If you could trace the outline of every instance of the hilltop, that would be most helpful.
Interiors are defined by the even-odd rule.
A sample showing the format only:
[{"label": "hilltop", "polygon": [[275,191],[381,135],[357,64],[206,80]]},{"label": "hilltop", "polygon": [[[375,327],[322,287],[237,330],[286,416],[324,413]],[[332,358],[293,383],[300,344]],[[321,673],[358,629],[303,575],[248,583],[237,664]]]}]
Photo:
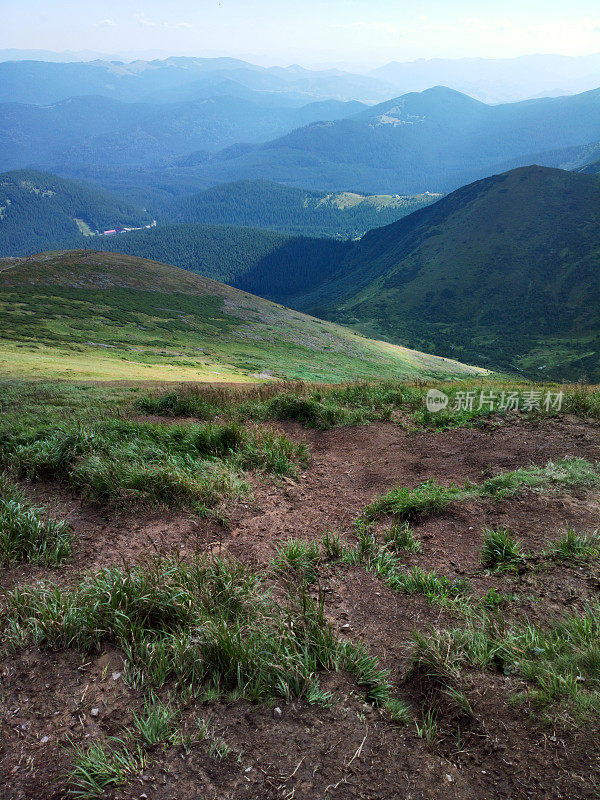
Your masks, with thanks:
[{"label": "hilltop", "polygon": [[367,332],[469,361],[554,378],[600,378],[598,351],[600,344],[600,180],[597,176],[532,166],[485,178],[461,189],[391,225],[371,231],[346,255],[334,276],[306,296],[289,302],[318,314],[324,314]]},{"label": "hilltop", "polygon": [[82,251],[48,252],[23,259],[6,259],[0,263],[0,298],[3,320],[1,336],[0,369],[4,376],[73,378],[238,381],[255,380],[257,375],[330,381],[367,377],[477,374],[480,370],[364,337],[335,324],[316,319],[170,265],[124,255]]}]

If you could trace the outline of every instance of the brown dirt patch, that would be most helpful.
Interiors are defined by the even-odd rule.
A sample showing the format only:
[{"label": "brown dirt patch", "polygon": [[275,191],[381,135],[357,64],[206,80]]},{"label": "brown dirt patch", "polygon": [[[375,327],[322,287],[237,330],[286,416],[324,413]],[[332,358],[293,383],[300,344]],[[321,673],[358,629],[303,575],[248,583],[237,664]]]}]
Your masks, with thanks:
[{"label": "brown dirt patch", "polygon": [[[198,800],[202,798],[308,800],[360,798],[418,800],[510,800],[596,798],[600,777],[597,725],[591,724],[582,732],[565,725],[547,726],[540,715],[509,705],[510,695],[521,687],[513,677],[476,671],[464,677],[476,718],[458,747],[454,730],[443,730],[439,748],[430,750],[412,726],[392,725],[387,717],[365,705],[354,683],[345,675],[326,675],[322,682],[337,698],[330,709],[280,703],[282,718],[274,718],[271,706],[245,703],[192,704],[185,712],[185,725],[211,715],[217,731],[234,749],[222,763],[211,759],[203,742],[186,753],[181,747],[156,748],[142,774],[124,788],[106,796],[155,800]],[[110,508],[89,504],[54,484],[26,486],[26,491],[56,514],[70,516],[75,534],[75,554],[66,566],[52,571],[25,566],[3,572],[4,588],[45,578],[71,584],[85,571],[114,563],[139,561],[153,552],[189,554],[222,547],[243,560],[265,565],[279,543],[291,537],[315,539],[331,529],[350,535],[353,520],[371,500],[395,484],[415,486],[434,477],[443,484],[479,481],[489,475],[570,455],[600,460],[599,425],[567,417],[539,422],[519,420],[473,429],[411,434],[390,422],[318,432],[289,423],[277,427],[311,446],[312,461],[296,479],[254,478],[254,497],[231,508],[228,528],[181,513]],[[541,560],[540,552],[568,526],[590,531],[599,526],[598,492],[551,493],[525,492],[510,500],[474,502],[451,506],[444,513],[414,525],[424,551],[405,560],[453,578],[468,578],[478,596],[492,587],[514,597],[510,610],[540,621],[581,608],[584,602],[598,598],[600,575],[597,562],[554,564]],[[5,655],[1,662],[1,747],[0,780],[6,800],[43,800],[64,797],[64,773],[69,764],[67,737],[78,743],[121,732],[130,722],[141,696],[111,676],[119,671],[120,655],[112,651],[84,658],[73,651],[47,654],[33,650]],[[321,577],[327,615],[345,637],[364,640],[391,672],[400,694],[412,702],[418,717],[418,698],[405,679],[412,632],[451,619],[421,596],[395,593],[363,568],[324,568]],[[483,526],[504,525],[514,530],[532,556],[522,574],[485,575],[477,566]]]}]

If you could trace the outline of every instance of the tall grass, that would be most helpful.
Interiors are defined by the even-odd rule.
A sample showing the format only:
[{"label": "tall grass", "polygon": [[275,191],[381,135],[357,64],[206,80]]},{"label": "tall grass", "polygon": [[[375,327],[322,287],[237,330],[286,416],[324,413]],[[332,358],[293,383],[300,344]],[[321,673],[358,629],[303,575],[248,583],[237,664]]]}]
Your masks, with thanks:
[{"label": "tall grass", "polygon": [[67,558],[71,551],[71,529],[69,523],[64,520],[49,519],[45,509],[32,506],[24,497],[15,484],[4,475],[0,475],[0,565],[24,562],[39,563],[47,565],[54,565]]},{"label": "tall grass", "polygon": [[544,705],[555,703],[566,703],[575,717],[600,713],[598,694],[600,687],[600,605],[595,602],[588,605],[583,612],[553,622],[546,626],[519,622],[507,623],[497,611],[481,613],[477,611],[466,615],[460,628],[434,631],[429,637],[420,637],[413,656],[422,662],[423,652],[436,653],[436,671],[455,677],[461,666],[469,665],[485,669],[498,669],[507,674],[518,675],[530,684],[526,692],[517,696],[518,700]]},{"label": "tall grass", "polygon": [[537,490],[572,489],[577,487],[588,488],[600,485],[600,464],[589,462],[582,458],[569,457],[548,463],[545,467],[533,466],[499,474],[490,478],[479,484],[468,482],[463,486],[451,485],[445,488],[434,481],[428,481],[413,489],[401,486],[394,488],[369,504],[363,513],[363,519],[372,520],[384,514],[389,514],[405,520],[429,516],[440,512],[451,503],[474,499],[487,498],[501,499],[513,496],[525,488]]},{"label": "tall grass", "polygon": [[66,590],[50,585],[16,589],[7,596],[8,609],[5,636],[15,648],[30,643],[50,649],[75,648],[83,652],[97,651],[110,642],[124,651],[127,678],[137,685],[159,687],[170,681],[198,690],[207,685],[219,694],[233,693],[255,701],[273,696],[304,697],[314,689],[314,679],[318,671],[343,668],[353,673],[375,702],[389,691],[382,672],[376,668],[374,659],[361,647],[341,642],[324,618],[322,605],[314,602],[302,588],[289,593],[284,601],[273,600],[260,575],[233,561],[198,559],[189,564],[173,559],[152,561],[143,567],[129,569],[111,568],[92,574],[78,587]]},{"label": "tall grass", "polygon": [[[401,411],[417,429],[442,429],[483,424],[491,415],[500,417],[510,412],[484,404],[481,409],[476,401],[471,408],[454,409],[458,392],[474,391],[476,395],[483,389],[497,393],[531,390],[532,386],[541,391],[564,392],[562,411],[538,409],[520,413],[529,416],[569,414],[600,419],[600,392],[597,388],[578,385],[535,384],[494,379],[485,381],[468,379],[439,381],[358,381],[332,385],[295,382],[279,382],[260,386],[226,389],[200,385],[188,385],[167,392],[147,394],[136,403],[141,413],[174,416],[192,416],[202,419],[210,419],[223,414],[236,419],[293,419],[305,425],[322,428],[390,419],[394,413]],[[430,388],[438,388],[449,396],[448,409],[434,413],[427,411],[424,396]]]},{"label": "tall grass", "polygon": [[307,457],[306,446],[291,442],[287,437],[270,432],[245,428],[236,423],[213,424],[167,425],[108,419],[89,425],[64,425],[42,432],[30,432],[25,438],[4,442],[4,462],[17,473],[31,478],[48,477],[64,481],[92,499],[120,498],[132,501],[158,502],[175,507],[215,506],[222,498],[241,495],[248,490],[240,474],[241,470],[260,469],[277,474],[293,474],[298,463],[303,463]]}]

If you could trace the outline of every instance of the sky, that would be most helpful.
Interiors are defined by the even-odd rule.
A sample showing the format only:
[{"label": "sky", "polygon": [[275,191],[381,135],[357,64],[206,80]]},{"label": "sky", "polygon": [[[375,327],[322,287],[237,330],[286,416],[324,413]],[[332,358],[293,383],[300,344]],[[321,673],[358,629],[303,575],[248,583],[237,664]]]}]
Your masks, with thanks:
[{"label": "sky", "polygon": [[494,58],[539,53],[578,55],[600,52],[600,3],[596,0],[469,0],[410,0],[187,0],[0,0],[0,49],[87,50],[110,54],[195,55],[199,56],[232,55],[266,65],[300,63],[308,67],[329,64],[372,68],[392,60],[406,61],[419,58],[480,56]]}]

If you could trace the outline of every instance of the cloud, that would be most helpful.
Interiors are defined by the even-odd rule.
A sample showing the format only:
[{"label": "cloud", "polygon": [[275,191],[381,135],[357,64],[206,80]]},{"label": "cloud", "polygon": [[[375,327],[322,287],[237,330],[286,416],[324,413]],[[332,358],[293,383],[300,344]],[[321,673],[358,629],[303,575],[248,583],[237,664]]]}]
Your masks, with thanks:
[{"label": "cloud", "polygon": [[100,21],[96,23],[96,27],[112,27],[116,26],[116,22],[114,19],[110,18],[106,18],[106,19]]},{"label": "cloud", "polygon": [[147,17],[143,12],[135,14],[135,16],[139,24],[144,27],[159,28],[169,29],[182,28],[190,29],[194,26],[191,23],[183,21],[178,22],[160,21],[156,21]]},{"label": "cloud", "polygon": [[157,27],[157,23],[151,20],[142,12],[135,15],[137,20],[139,24],[145,27]]},{"label": "cloud", "polygon": [[389,23],[385,22],[371,21],[356,21],[354,22],[336,25],[333,27],[340,29],[351,29],[386,33],[392,35],[401,35],[401,31]]}]

